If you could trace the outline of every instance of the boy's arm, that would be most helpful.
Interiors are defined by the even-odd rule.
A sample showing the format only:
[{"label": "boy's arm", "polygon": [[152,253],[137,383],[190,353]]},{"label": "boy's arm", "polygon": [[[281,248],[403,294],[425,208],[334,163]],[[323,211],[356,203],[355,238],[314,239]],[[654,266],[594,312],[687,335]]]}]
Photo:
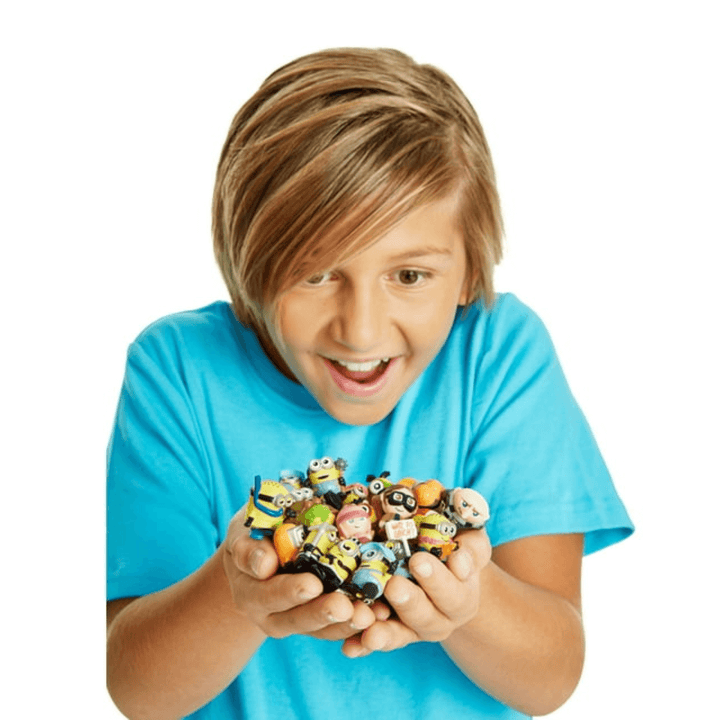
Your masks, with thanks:
[{"label": "boy's arm", "polygon": [[448,653],[470,678],[499,700],[529,715],[544,715],[556,709],[568,699],[580,679],[585,650],[580,597],[580,577],[583,548],[583,535],[556,535],[525,538],[500,546],[493,553],[493,559],[480,574],[481,602],[479,611],[473,620],[450,636],[443,644]]},{"label": "boy's arm", "polygon": [[[400,619],[375,624],[362,634],[345,642],[345,652],[352,656],[375,650],[389,650],[419,640],[440,641],[450,656],[469,678],[489,694],[512,707],[531,715],[547,714],[557,708],[569,697],[579,680],[584,657],[584,639],[580,609],[580,572],[583,548],[583,535],[559,535],[532,537],[507,543],[494,549],[491,562],[489,543],[485,531],[466,533],[458,539],[462,549],[452,555],[445,566],[434,557],[416,554],[411,558],[411,567],[420,587],[402,578],[394,578],[385,589],[386,596],[397,612]],[[418,570],[421,563],[431,572],[423,577]]]},{"label": "boy's arm", "polygon": [[188,715],[215,697],[233,681],[268,636],[282,637],[296,632],[343,638],[369,626],[376,618],[372,610],[338,593],[322,594],[322,583],[310,573],[275,575],[277,558],[268,540],[252,540],[243,524],[245,511],[240,511],[231,522],[226,540],[211,558],[193,574],[166,589],[143,597],[118,599],[108,604],[107,677],[109,693],[122,712],[133,720],[170,720]]}]

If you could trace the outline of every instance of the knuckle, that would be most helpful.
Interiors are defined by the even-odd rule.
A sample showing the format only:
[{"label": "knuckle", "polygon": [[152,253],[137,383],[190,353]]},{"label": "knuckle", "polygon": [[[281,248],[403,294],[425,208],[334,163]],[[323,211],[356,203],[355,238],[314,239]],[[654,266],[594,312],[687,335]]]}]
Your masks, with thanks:
[{"label": "knuckle", "polygon": [[447,602],[443,609],[446,616],[452,619],[466,616],[470,613],[469,609],[471,605],[468,601],[468,597],[464,596],[460,597],[456,596],[452,596]]}]

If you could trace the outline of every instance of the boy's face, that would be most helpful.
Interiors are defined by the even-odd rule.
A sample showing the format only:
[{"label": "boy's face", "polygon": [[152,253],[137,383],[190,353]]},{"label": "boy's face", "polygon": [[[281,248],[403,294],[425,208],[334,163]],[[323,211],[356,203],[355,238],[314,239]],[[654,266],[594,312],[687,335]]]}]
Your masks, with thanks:
[{"label": "boy's face", "polygon": [[463,239],[455,221],[456,195],[418,207],[377,242],[343,265],[293,287],[278,300],[275,318],[264,317],[274,347],[265,347],[274,363],[285,373],[302,383],[331,416],[346,424],[365,425],[377,423],[389,414],[408,388],[431,362],[444,344],[453,323],[457,307],[466,301],[466,259]]}]

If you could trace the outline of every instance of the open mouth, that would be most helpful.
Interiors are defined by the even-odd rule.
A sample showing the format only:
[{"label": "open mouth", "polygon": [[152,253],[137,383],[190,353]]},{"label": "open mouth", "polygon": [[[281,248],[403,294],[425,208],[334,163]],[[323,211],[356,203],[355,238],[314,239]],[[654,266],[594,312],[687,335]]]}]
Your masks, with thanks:
[{"label": "open mouth", "polygon": [[342,392],[358,397],[369,396],[379,391],[386,383],[390,375],[389,369],[394,365],[397,358],[388,358],[360,363],[350,363],[324,358],[325,363],[328,368],[332,378]]},{"label": "open mouth", "polygon": [[345,378],[353,382],[361,384],[371,384],[379,379],[384,373],[390,363],[390,358],[381,360],[371,361],[364,363],[346,363],[335,360],[328,360],[334,370]]}]

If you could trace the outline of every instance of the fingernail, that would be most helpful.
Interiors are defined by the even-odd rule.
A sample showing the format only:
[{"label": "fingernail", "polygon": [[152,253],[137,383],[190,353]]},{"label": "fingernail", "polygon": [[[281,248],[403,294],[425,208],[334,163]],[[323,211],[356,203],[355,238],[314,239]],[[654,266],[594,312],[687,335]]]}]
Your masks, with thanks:
[{"label": "fingernail", "polygon": [[399,594],[395,597],[391,601],[393,605],[400,605],[404,604],[408,602],[410,598],[410,594],[404,591]]},{"label": "fingernail", "polygon": [[362,646],[358,646],[351,648],[348,652],[351,658],[357,658],[364,657],[370,654],[372,651]]},{"label": "fingernail", "polygon": [[249,559],[251,568],[253,572],[256,576],[259,576],[265,553],[263,549],[259,548],[253,550],[251,554]]},{"label": "fingernail", "polygon": [[303,602],[313,599],[319,596],[323,592],[322,587],[313,587],[309,588],[306,586],[302,586],[297,592],[297,596],[300,601]]},{"label": "fingernail", "polygon": [[458,550],[455,559],[455,566],[456,576],[461,580],[465,580],[472,573],[472,559],[469,553],[463,550]]},{"label": "fingernail", "polygon": [[432,573],[432,565],[427,562],[421,562],[415,565],[414,564],[412,571],[414,575],[424,578],[428,578]]}]

